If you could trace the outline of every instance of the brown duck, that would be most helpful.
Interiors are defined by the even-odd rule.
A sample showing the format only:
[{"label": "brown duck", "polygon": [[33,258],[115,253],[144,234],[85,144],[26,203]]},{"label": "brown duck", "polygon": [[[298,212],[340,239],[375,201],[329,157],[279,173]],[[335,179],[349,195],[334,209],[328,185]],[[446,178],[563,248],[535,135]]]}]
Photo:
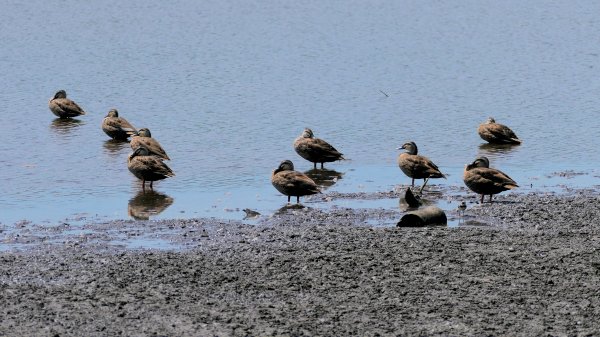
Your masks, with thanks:
[{"label": "brown duck", "polygon": [[414,179],[424,179],[424,183],[419,192],[420,194],[430,178],[446,178],[444,174],[439,169],[431,160],[426,157],[417,154],[418,152],[418,148],[414,142],[407,142],[397,149],[403,149],[407,151],[400,154],[397,161],[402,172],[412,179],[412,185],[414,188]]},{"label": "brown duck", "polygon": [[161,180],[175,175],[171,169],[157,156],[149,155],[149,150],[142,146],[135,149],[133,153],[128,158],[128,168],[130,172],[138,178],[142,180],[142,187],[145,191],[145,182],[150,180],[150,187],[152,190],[154,181]]},{"label": "brown duck", "polygon": [[300,136],[295,140],[293,145],[296,152],[303,158],[313,163],[316,170],[317,163],[321,163],[321,167],[322,169],[325,162],[331,162],[343,159],[343,154],[336,150],[332,145],[321,139],[315,138],[312,129],[306,128]]},{"label": "brown duck", "polygon": [[494,118],[490,117],[489,118],[486,123],[480,124],[478,128],[478,133],[481,138],[489,143],[496,144],[519,144],[522,142],[511,129],[505,125],[501,124],[495,122]]},{"label": "brown duck", "polygon": [[297,203],[299,203],[300,196],[311,195],[321,192],[315,182],[303,173],[294,170],[294,164],[289,160],[285,160],[280,163],[278,168],[274,170],[271,177],[271,181],[274,187],[281,193],[288,197],[288,204],[290,201],[291,195],[297,197]]},{"label": "brown duck", "polygon": [[133,136],[130,142],[131,149],[135,149],[141,146],[145,147],[149,151],[150,155],[154,155],[166,160],[170,160],[170,158],[157,140],[153,138],[151,138],[151,134],[150,130],[146,128],[143,128],[138,131],[137,135]]},{"label": "brown duck", "polygon": [[138,133],[134,126],[130,124],[127,120],[119,116],[117,109],[111,109],[107,115],[104,119],[102,123],[102,129],[107,135],[113,139],[118,140],[127,140],[127,138]]},{"label": "brown duck", "polygon": [[53,114],[62,119],[76,117],[81,115],[85,115],[86,113],[82,108],[73,101],[67,98],[66,90],[59,90],[49,102],[49,108]]},{"label": "brown duck", "polygon": [[478,158],[473,162],[465,167],[463,180],[467,187],[476,193],[481,195],[481,203],[483,203],[485,194],[490,196],[489,201],[492,202],[492,196],[495,194],[518,187],[517,183],[511,178],[500,170],[489,168],[489,160],[483,156]]}]

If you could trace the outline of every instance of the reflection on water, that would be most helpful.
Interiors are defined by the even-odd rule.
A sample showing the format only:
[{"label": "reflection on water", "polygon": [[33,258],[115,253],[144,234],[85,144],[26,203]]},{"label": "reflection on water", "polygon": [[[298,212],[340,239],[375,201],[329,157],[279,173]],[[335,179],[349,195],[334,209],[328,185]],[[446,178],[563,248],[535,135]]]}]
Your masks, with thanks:
[{"label": "reflection on water", "polygon": [[284,206],[278,209],[275,213],[277,215],[285,214],[289,211],[296,211],[305,209],[307,207],[301,204],[295,203],[297,204],[287,204]]},{"label": "reflection on water", "polygon": [[343,174],[334,170],[324,169],[312,169],[304,172],[305,174],[313,180],[316,184],[325,189],[334,185],[338,180],[342,178]]},{"label": "reflection on water", "polygon": [[117,155],[121,154],[123,149],[125,149],[129,148],[129,143],[130,142],[121,140],[109,139],[104,142],[103,146],[106,151],[106,153],[113,155]]},{"label": "reflection on water", "polygon": [[50,126],[53,131],[60,134],[67,134],[71,132],[73,130],[82,125],[85,125],[85,122],[81,120],[77,119],[70,118],[64,119],[57,118],[52,121],[52,122]]},{"label": "reflection on water", "polygon": [[521,144],[498,144],[482,143],[479,147],[478,156],[485,156],[492,159],[509,154],[517,152]]},{"label": "reflection on water", "polygon": [[129,200],[128,207],[128,215],[137,220],[147,220],[152,216],[158,215],[170,206],[174,201],[174,199],[162,193],[151,190],[147,191],[140,191],[136,196]]},{"label": "reflection on water", "polygon": [[435,202],[426,198],[426,195],[419,195],[414,197],[414,200],[407,200],[405,195],[404,197],[400,197],[399,200],[399,209],[403,212],[405,212],[415,210],[421,207],[422,206],[427,206],[435,204]]}]

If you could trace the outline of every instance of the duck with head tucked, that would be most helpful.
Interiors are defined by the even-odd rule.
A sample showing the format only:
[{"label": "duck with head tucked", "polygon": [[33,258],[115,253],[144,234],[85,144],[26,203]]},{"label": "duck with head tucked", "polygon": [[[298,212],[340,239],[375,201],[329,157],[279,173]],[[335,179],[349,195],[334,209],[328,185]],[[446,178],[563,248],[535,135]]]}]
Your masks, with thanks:
[{"label": "duck with head tucked", "polygon": [[277,169],[274,170],[271,177],[271,181],[274,187],[281,193],[288,197],[288,203],[290,202],[290,198],[294,195],[297,199],[298,204],[300,196],[310,195],[320,193],[319,189],[315,182],[303,173],[294,170],[294,164],[289,160],[285,160],[280,163]]},{"label": "duck with head tucked", "polygon": [[67,98],[66,90],[60,90],[56,92],[53,98],[49,100],[49,108],[53,114],[62,119],[76,117],[81,115],[85,115],[86,113],[80,106],[70,99]]},{"label": "duck with head tucked", "polygon": [[151,131],[147,128],[141,128],[132,138],[130,142],[131,149],[135,149],[141,146],[145,147],[149,151],[150,155],[154,155],[165,160],[170,160],[170,158],[157,140],[151,137]]},{"label": "duck with head tucked", "polygon": [[147,148],[141,146],[136,148],[133,153],[128,156],[128,169],[133,175],[142,180],[142,189],[145,190],[145,182],[150,180],[150,188],[153,189],[153,182],[159,180],[175,176],[172,170],[158,157],[150,154]]},{"label": "duck with head tucked", "polygon": [[107,135],[113,139],[118,140],[127,140],[130,136],[135,135],[137,131],[134,126],[130,124],[127,120],[119,116],[117,109],[111,109],[103,120],[102,125],[102,129]]},{"label": "duck with head tucked", "polygon": [[331,162],[344,159],[343,154],[338,151],[331,145],[327,142],[319,138],[315,138],[312,130],[308,128],[305,128],[302,134],[295,140],[293,145],[296,152],[303,158],[313,163],[315,170],[317,167],[317,163],[321,163],[321,170],[325,162]]},{"label": "duck with head tucked", "polygon": [[403,173],[412,179],[412,185],[414,188],[414,179],[424,179],[424,183],[419,192],[420,194],[430,178],[447,178],[432,161],[426,157],[419,155],[417,145],[411,141],[402,145],[398,150],[403,149],[407,151],[400,154],[397,160],[399,166]]},{"label": "duck with head tucked", "polygon": [[474,192],[481,195],[481,202],[483,205],[484,197],[485,195],[489,195],[489,202],[492,203],[492,196],[495,194],[518,187],[517,183],[511,178],[500,170],[489,168],[489,161],[487,157],[482,156],[475,159],[475,161],[465,167],[463,179],[466,186]]},{"label": "duck with head tucked", "polygon": [[489,143],[494,144],[521,144],[521,141],[512,130],[508,127],[502,124],[496,123],[494,118],[489,117],[487,121],[479,125],[478,129],[478,133],[481,138]]}]

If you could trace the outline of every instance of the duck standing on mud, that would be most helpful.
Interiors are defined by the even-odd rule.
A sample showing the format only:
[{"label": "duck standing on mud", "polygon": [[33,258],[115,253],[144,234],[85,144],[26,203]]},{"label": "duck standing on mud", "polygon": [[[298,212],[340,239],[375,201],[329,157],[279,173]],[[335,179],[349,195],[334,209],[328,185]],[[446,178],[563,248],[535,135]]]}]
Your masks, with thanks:
[{"label": "duck standing on mud", "polygon": [[501,124],[495,122],[494,118],[489,117],[486,123],[480,124],[478,128],[478,133],[481,138],[489,143],[494,144],[521,144],[521,141],[511,129],[505,125]]},{"label": "duck standing on mud", "polygon": [[293,145],[296,152],[303,158],[313,163],[316,170],[317,166],[317,163],[321,163],[321,169],[323,169],[325,162],[331,162],[344,159],[343,154],[338,151],[331,145],[327,142],[319,138],[315,138],[312,130],[308,128],[305,128],[302,134],[295,140]]},{"label": "duck standing on mud", "polygon": [[477,158],[474,162],[465,167],[463,180],[466,186],[474,192],[481,195],[481,203],[483,204],[485,194],[486,195],[490,195],[489,202],[492,203],[492,196],[495,194],[518,187],[517,183],[511,178],[500,170],[489,168],[489,161],[487,157],[482,156]]},{"label": "duck standing on mud", "polygon": [[446,178],[444,174],[439,169],[431,160],[426,157],[419,155],[417,146],[414,142],[410,141],[397,148],[398,150],[403,149],[407,151],[402,153],[398,156],[398,164],[403,173],[412,179],[412,185],[414,188],[414,179],[424,179],[424,183],[419,192],[420,194],[430,178]]},{"label": "duck standing on mud", "polygon": [[70,99],[67,98],[66,90],[60,90],[56,92],[53,98],[49,100],[49,108],[53,114],[62,119],[76,117],[81,115],[85,115],[86,113],[80,106]]},{"label": "duck standing on mud", "polygon": [[297,197],[297,203],[299,203],[300,196],[310,195],[320,193],[319,189],[315,182],[303,173],[294,170],[294,164],[289,160],[283,160],[280,164],[273,172],[271,178],[272,185],[281,193],[288,197],[288,204],[290,201],[291,195]]}]

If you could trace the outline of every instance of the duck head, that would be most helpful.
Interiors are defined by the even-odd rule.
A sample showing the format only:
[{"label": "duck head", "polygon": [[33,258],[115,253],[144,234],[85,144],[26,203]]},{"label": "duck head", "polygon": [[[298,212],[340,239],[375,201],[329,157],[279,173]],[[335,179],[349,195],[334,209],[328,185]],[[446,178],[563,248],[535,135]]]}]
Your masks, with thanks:
[{"label": "duck head", "polygon": [[493,117],[489,117],[486,123],[489,124],[491,124],[496,123],[494,118]]},{"label": "duck head", "polygon": [[418,149],[416,144],[415,143],[411,141],[412,142],[407,142],[402,145],[401,147],[397,148],[398,150],[402,149],[406,150],[408,154],[415,155],[418,153]]},{"label": "duck head", "polygon": [[284,171],[292,171],[294,170],[294,166],[292,162],[289,160],[283,160],[278,167],[274,172],[274,174]]},{"label": "duck head", "polygon": [[67,96],[66,91],[64,90],[60,90],[56,92],[53,98],[54,99],[62,98],[66,98]]},{"label": "duck head", "polygon": [[106,117],[116,117],[120,116],[118,114],[118,110],[116,109],[110,109],[112,110],[108,110],[110,111],[108,112]]},{"label": "duck head", "polygon": [[474,168],[478,167],[489,168],[489,162],[488,158],[484,156],[479,156],[481,157],[476,158],[472,163],[467,165],[466,168],[467,171]]},{"label": "duck head", "polygon": [[136,148],[132,154],[130,154],[129,158],[130,160],[137,156],[148,156],[149,154],[149,153],[148,149],[142,146]]},{"label": "duck head", "polygon": [[312,130],[308,128],[305,128],[301,136],[301,137],[306,138],[314,138],[314,135]]},{"label": "duck head", "polygon": [[137,136],[143,137],[147,137],[149,138],[151,137],[151,133],[149,129],[147,128],[142,128],[137,132]]}]

